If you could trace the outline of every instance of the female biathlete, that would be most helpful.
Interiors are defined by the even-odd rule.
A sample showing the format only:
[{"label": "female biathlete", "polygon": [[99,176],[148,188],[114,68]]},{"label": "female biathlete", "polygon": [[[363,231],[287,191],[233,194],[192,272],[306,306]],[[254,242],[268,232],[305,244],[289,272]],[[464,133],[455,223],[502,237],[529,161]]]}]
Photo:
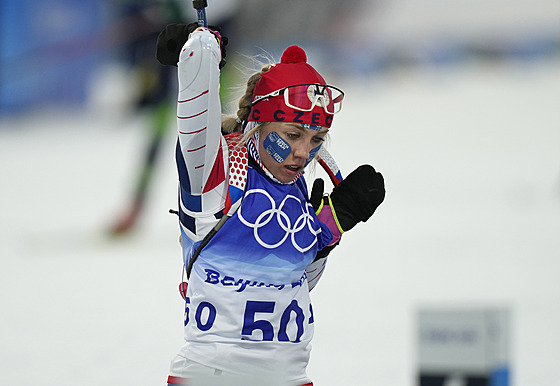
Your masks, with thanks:
[{"label": "female biathlete", "polygon": [[298,46],[287,47],[279,63],[267,66],[249,78],[245,95],[240,99],[237,117],[222,119],[219,92],[220,69],[224,62],[226,40],[215,30],[192,25],[168,25],[158,38],[157,57],[162,64],[178,66],[177,142],[176,159],[179,178],[179,221],[184,262],[189,287],[183,286],[185,301],[184,344],[172,362],[167,385],[185,384],[200,380],[214,385],[226,379],[241,379],[242,384],[293,385],[312,385],[306,374],[314,328],[314,315],[309,293],[321,276],[329,253],[340,241],[342,233],[349,230],[359,222],[368,220],[385,196],[384,178],[369,165],[362,165],[336,186],[330,195],[323,195],[323,180],[315,180],[310,198],[303,175],[306,166],[321,154],[324,141],[332,124],[334,115],[340,111],[344,94],[340,89],[327,84],[323,78],[307,61],[305,52]]}]

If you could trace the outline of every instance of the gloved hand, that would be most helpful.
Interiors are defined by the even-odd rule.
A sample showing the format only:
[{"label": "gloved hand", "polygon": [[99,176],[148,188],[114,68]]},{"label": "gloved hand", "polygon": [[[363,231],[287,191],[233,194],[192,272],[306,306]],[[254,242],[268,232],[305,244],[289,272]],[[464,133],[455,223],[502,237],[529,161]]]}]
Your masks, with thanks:
[{"label": "gloved hand", "polygon": [[[183,46],[192,32],[199,28],[199,24],[195,22],[190,24],[168,24],[158,37],[156,47],[156,57],[159,62],[164,65],[169,65],[176,66],[179,60],[179,56]],[[226,63],[226,47],[228,43],[228,38],[220,35],[221,28],[217,26],[208,26],[208,29],[215,34],[221,49],[221,60],[219,64],[220,69],[224,67]]]},{"label": "gloved hand", "polygon": [[[385,195],[385,189],[383,176],[370,165],[362,165],[355,170],[337,186],[333,190],[330,196],[323,197],[324,187],[324,181],[320,179],[315,180],[310,197],[310,201],[320,220],[328,226],[328,222],[335,222],[340,232],[339,237],[342,233],[351,229],[360,221],[365,222],[372,216],[378,206],[383,202]],[[329,227],[336,237],[335,231]],[[331,208],[323,213],[327,207]]]}]

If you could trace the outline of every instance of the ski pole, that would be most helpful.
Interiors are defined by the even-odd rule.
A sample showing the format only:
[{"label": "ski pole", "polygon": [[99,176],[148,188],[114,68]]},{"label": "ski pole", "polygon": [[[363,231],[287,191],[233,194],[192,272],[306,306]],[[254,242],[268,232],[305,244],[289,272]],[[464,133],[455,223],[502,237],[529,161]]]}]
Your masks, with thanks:
[{"label": "ski pole", "polygon": [[192,0],[193,6],[196,9],[197,13],[198,20],[197,21],[199,26],[202,27],[207,27],[207,21],[205,8],[207,7],[207,0]]}]

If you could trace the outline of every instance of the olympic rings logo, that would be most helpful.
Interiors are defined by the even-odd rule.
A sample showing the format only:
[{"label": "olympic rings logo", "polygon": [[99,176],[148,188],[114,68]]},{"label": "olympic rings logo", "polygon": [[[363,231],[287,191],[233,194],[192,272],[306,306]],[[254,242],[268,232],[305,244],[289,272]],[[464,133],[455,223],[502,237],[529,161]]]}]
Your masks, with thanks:
[{"label": "olympic rings logo", "polygon": [[[283,210],[284,206],[288,200],[292,199],[297,201],[301,206],[301,200],[293,195],[287,195],[283,200],[277,209],[276,204],[268,192],[262,189],[252,189],[247,191],[245,197],[251,194],[262,194],[270,201],[271,208],[264,211],[257,217],[254,223],[247,221],[242,214],[242,206],[238,211],[238,217],[241,222],[248,227],[253,229],[255,240],[262,246],[268,249],[272,249],[280,246],[290,237],[292,244],[296,250],[303,253],[312,248],[317,242],[317,238],[313,237],[313,241],[310,245],[303,247],[298,244],[295,238],[296,234],[301,231],[307,226],[310,233],[316,237],[321,231],[320,227],[316,230],[313,228],[314,218],[309,212],[309,208],[310,204],[304,205],[304,211],[296,220],[293,225],[289,216]],[[261,239],[258,230],[266,225],[275,218],[279,226],[286,232],[280,240],[274,244],[270,244]]]}]

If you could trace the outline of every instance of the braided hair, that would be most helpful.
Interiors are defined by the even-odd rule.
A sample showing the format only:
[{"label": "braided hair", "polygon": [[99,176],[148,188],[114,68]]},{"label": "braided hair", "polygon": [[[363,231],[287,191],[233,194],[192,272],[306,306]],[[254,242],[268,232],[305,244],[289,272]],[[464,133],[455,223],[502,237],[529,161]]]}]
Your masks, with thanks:
[{"label": "braided hair", "polygon": [[222,121],[222,131],[227,134],[230,133],[243,131],[243,122],[247,121],[252,108],[253,94],[256,83],[261,79],[261,74],[268,71],[272,65],[266,65],[258,72],[250,76],[247,81],[247,86],[245,92],[238,102],[238,109],[236,115],[234,116],[225,117]]}]

